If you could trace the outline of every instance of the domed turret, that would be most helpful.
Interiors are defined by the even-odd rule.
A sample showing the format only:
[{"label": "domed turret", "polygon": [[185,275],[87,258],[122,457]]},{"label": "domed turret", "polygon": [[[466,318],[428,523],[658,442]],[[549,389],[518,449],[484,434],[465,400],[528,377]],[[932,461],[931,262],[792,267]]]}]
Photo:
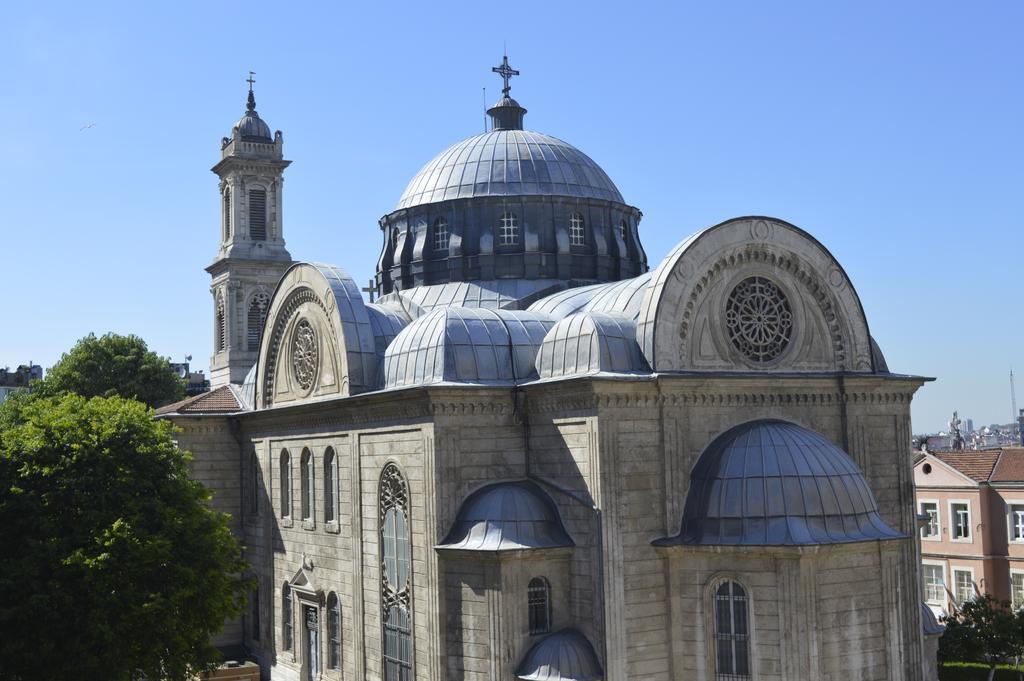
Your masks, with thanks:
[{"label": "domed turret", "polygon": [[234,126],[243,140],[271,143],[273,141],[269,125],[261,119],[256,110],[254,94],[250,83],[250,88],[248,93],[247,110],[243,116]]},{"label": "domed turret", "polygon": [[606,172],[587,155],[566,142],[544,134],[522,129],[526,109],[510,96],[508,79],[519,72],[508,67],[507,56],[495,70],[506,81],[501,98],[488,111],[494,129],[461,141],[438,154],[411,179],[393,212],[380,219],[385,241],[378,265],[377,288],[381,294],[427,285],[455,282],[489,282],[512,279],[533,282],[542,288],[614,281],[639,275],[647,270],[646,258],[636,230],[642,213],[628,204]]}]

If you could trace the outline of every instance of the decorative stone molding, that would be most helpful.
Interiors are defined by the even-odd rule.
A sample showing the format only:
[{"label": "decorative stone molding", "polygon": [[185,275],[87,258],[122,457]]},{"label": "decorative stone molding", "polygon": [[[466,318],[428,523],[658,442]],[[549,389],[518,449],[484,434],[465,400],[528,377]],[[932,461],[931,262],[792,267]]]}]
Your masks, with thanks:
[{"label": "decorative stone molding", "polygon": [[[657,268],[644,298],[638,318],[637,341],[654,371],[685,371],[731,366],[743,355],[731,345],[725,326],[727,283],[761,275],[787,287],[794,315],[793,348],[766,370],[837,371],[873,371],[869,332],[857,294],[837,261],[817,240],[790,224],[767,218],[739,218],[711,227],[682,242]],[[816,338],[816,324],[820,324],[828,338]],[[711,365],[699,364],[697,357],[711,358]],[[808,335],[803,343],[799,337],[805,330]],[[747,361],[754,370],[762,368]]]}]

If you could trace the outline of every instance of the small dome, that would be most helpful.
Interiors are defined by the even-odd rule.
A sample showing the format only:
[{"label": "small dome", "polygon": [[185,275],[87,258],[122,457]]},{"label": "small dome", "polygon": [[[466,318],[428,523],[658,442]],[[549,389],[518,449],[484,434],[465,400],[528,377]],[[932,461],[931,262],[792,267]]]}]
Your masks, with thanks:
[{"label": "small dome", "polygon": [[570,547],[574,545],[566,532],[553,502],[536,483],[526,480],[492,484],[477,490],[464,501],[450,531],[438,548],[485,551],[515,550],[564,547]]},{"label": "small dome", "polygon": [[455,144],[439,154],[419,171],[410,182],[398,203],[398,209],[453,199],[488,196],[550,195],[602,199],[624,204],[621,194],[604,170],[585,154],[566,142],[540,133],[515,129],[500,129],[474,136]]},{"label": "small dome", "polygon": [[595,312],[575,313],[559,321],[548,331],[538,353],[537,370],[540,378],[550,378],[601,373],[649,373],[649,369],[635,338],[635,324],[633,320],[622,316]]},{"label": "small dome", "polygon": [[255,111],[250,111],[245,114],[235,125],[242,139],[246,141],[272,142],[273,141],[270,129],[266,122],[261,119]]},{"label": "small dome", "polygon": [[658,540],[655,544],[750,545],[789,545],[826,544],[899,538],[903,536],[888,526],[879,515],[876,501],[861,471],[845,452],[821,435],[791,423],[775,420],[761,420],[740,425],[727,431],[710,444],[693,467],[679,536]]},{"label": "small dome", "polygon": [[540,315],[521,311],[495,310],[481,308],[439,307],[413,321],[398,333],[384,353],[384,386],[389,388],[446,383],[508,384],[536,378],[536,353],[553,322]]},{"label": "small dome", "polygon": [[516,678],[531,681],[598,681],[603,678],[603,672],[593,647],[587,638],[577,630],[565,629],[546,637],[530,649],[516,671]]}]

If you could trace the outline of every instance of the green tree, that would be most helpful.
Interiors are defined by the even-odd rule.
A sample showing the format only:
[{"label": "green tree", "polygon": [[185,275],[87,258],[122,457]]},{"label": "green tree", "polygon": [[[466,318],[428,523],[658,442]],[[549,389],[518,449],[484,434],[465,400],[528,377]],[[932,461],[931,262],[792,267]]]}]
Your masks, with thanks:
[{"label": "green tree", "polygon": [[1024,615],[1011,611],[1009,602],[997,600],[987,593],[964,603],[958,614],[942,618],[947,630],[939,641],[939,657],[941,662],[960,661],[964,662],[983,661],[989,666],[989,681],[993,680],[998,663],[1018,658],[1024,651],[1024,639],[1022,627]]},{"label": "green tree", "polygon": [[152,418],[152,412],[139,402],[118,398],[85,397],[71,394],[55,397],[15,397],[0,405],[0,642],[0,681],[70,678],[88,680],[183,679],[211,664],[218,654],[209,642],[227,618],[239,615],[250,583],[240,576],[246,570],[241,548],[228,530],[227,517],[209,508],[209,491],[188,476],[188,456],[173,444],[171,424]]},{"label": "green tree", "polygon": [[117,396],[138,400],[152,407],[158,407],[182,398],[185,390],[184,382],[172,369],[168,359],[149,351],[145,341],[134,335],[122,336],[111,332],[97,338],[93,333],[83,338],[48,371],[43,381],[34,383],[34,389],[45,397],[71,392],[87,397],[100,396],[106,397]]}]

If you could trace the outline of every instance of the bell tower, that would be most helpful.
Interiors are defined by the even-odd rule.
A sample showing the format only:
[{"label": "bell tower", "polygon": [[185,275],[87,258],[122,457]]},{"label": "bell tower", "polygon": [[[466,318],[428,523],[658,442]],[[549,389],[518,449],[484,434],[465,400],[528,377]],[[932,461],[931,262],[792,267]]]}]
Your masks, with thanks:
[{"label": "bell tower", "polygon": [[283,135],[279,129],[271,136],[269,125],[257,114],[253,89],[254,73],[250,71],[247,110],[233,127],[231,137],[221,139],[221,159],[211,170],[219,176],[220,209],[219,249],[213,262],[205,269],[212,276],[211,292],[213,300],[214,344],[210,365],[211,387],[215,388],[230,383],[242,383],[246,374],[257,360],[261,335],[271,296],[279,280],[292,262],[283,238],[283,171],[291,162],[283,159]]}]

